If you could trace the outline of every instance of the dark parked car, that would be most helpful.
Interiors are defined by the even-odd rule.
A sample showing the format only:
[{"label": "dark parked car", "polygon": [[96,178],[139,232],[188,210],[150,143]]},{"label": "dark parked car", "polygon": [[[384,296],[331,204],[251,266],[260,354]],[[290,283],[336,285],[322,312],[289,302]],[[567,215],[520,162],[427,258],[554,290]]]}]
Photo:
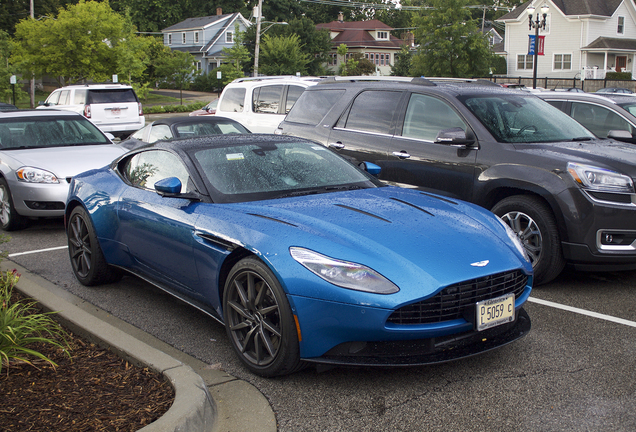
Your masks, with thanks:
[{"label": "dark parked car", "polygon": [[609,94],[602,96],[598,94],[581,93],[571,94],[545,92],[538,95],[538,96],[572,117],[600,138],[605,138],[609,137],[621,141],[636,144],[636,97],[622,94]]},{"label": "dark parked car", "polygon": [[225,134],[239,134],[250,133],[250,131],[238,122],[228,118],[217,116],[179,116],[154,121],[131,135],[128,139],[122,141],[121,145],[129,150],[149,143],[153,143],[159,140],[170,140],[176,138],[185,138],[197,136],[201,136]]},{"label": "dark parked car", "polygon": [[379,179],[477,203],[503,218],[521,238],[533,262],[536,283],[545,283],[557,277],[567,262],[580,269],[635,269],[636,264],[636,197],[633,180],[636,176],[636,149],[616,141],[599,139],[570,117],[532,94],[490,86],[469,84],[435,83],[422,78],[367,81],[350,77],[327,80],[305,90],[277,132],[316,140],[356,162],[369,161],[383,167]]},{"label": "dark parked car", "polygon": [[302,361],[336,364],[406,365],[442,362],[492,350],[526,335],[532,324],[522,305],[531,293],[532,269],[523,247],[511,229],[491,213],[470,203],[385,185],[317,143],[295,137],[243,134],[163,141],[130,152],[104,168],[73,177],[66,215],[70,261],[78,281],[89,286],[120,278],[122,269],[141,277],[224,323],[229,339],[239,359],[253,372],[267,377],[290,373],[302,367]]},{"label": "dark parked car", "polygon": [[631,94],[635,93],[633,91],[626,88],[622,88],[610,87],[608,88],[603,88],[596,91],[596,93],[600,93],[623,94]]}]

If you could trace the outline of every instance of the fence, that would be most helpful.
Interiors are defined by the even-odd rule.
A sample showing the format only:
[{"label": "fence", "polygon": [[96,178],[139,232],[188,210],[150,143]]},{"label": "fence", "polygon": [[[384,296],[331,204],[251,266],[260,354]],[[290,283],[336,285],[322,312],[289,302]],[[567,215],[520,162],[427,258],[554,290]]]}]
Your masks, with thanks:
[{"label": "fence", "polygon": [[[602,88],[609,87],[617,87],[626,88],[636,92],[636,80],[591,79],[586,79],[582,81],[578,78],[561,79],[544,77],[541,78],[537,77],[537,87],[542,87],[550,90],[558,88],[579,88],[587,92],[594,92]],[[522,84],[530,88],[532,87],[533,79],[529,77],[492,76],[483,78],[500,84],[507,83],[515,83]]]}]

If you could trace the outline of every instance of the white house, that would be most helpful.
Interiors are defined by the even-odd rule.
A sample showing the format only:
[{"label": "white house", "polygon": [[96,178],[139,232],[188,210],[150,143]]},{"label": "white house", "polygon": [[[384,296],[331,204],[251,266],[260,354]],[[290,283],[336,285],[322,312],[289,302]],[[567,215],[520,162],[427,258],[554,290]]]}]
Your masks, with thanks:
[{"label": "white house", "polygon": [[537,58],[537,77],[562,78],[580,78],[582,73],[584,78],[604,78],[607,71],[622,71],[633,72],[636,61],[636,7],[633,0],[530,0],[497,20],[505,24],[505,33],[504,48],[509,76],[531,77],[533,73],[533,56],[528,55],[529,35],[535,35],[535,29],[530,30],[527,8],[532,5],[535,9],[534,22],[537,13],[541,16],[541,7],[546,5],[550,8],[546,18],[546,28],[539,31],[539,36],[545,36],[544,55]]},{"label": "white house", "polygon": [[223,14],[221,8],[217,8],[217,15],[204,17],[189,18],[181,22],[162,30],[165,45],[172,49],[187,52],[194,55],[198,70],[203,73],[207,73],[221,65],[224,59],[222,49],[232,47],[234,43],[235,31],[235,24],[238,23],[239,31],[243,32],[252,24],[239,13]]}]

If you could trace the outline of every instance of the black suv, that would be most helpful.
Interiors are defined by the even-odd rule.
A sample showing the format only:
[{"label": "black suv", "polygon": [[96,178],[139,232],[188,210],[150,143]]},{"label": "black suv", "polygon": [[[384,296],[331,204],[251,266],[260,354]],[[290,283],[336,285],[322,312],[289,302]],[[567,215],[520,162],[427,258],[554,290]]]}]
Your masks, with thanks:
[{"label": "black suv", "polygon": [[364,161],[373,162],[381,167],[380,179],[400,185],[476,203],[496,213],[519,235],[533,263],[536,283],[546,283],[559,275],[566,263],[585,270],[636,269],[636,196],[634,186],[636,175],[636,148],[613,140],[599,139],[567,115],[531,94],[480,83],[438,82],[421,78],[364,79],[347,77],[329,79],[305,90],[276,132],[316,140],[357,163]]}]

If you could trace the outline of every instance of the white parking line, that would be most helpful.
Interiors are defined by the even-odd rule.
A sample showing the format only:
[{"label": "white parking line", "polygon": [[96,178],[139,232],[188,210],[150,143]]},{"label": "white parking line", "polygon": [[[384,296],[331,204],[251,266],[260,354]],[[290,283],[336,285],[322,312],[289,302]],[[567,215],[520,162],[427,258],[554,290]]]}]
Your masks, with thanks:
[{"label": "white parking line", "polygon": [[527,301],[559,309],[588,316],[624,325],[634,327],[636,327],[636,322],[623,319],[586,310],[544,300],[536,298],[529,297]]},{"label": "white parking line", "polygon": [[69,247],[67,246],[60,246],[62,247],[57,247],[44,249],[31,251],[17,253],[9,254],[8,257],[13,257],[23,255],[38,253],[45,252],[53,251],[57,250],[66,249]]}]

